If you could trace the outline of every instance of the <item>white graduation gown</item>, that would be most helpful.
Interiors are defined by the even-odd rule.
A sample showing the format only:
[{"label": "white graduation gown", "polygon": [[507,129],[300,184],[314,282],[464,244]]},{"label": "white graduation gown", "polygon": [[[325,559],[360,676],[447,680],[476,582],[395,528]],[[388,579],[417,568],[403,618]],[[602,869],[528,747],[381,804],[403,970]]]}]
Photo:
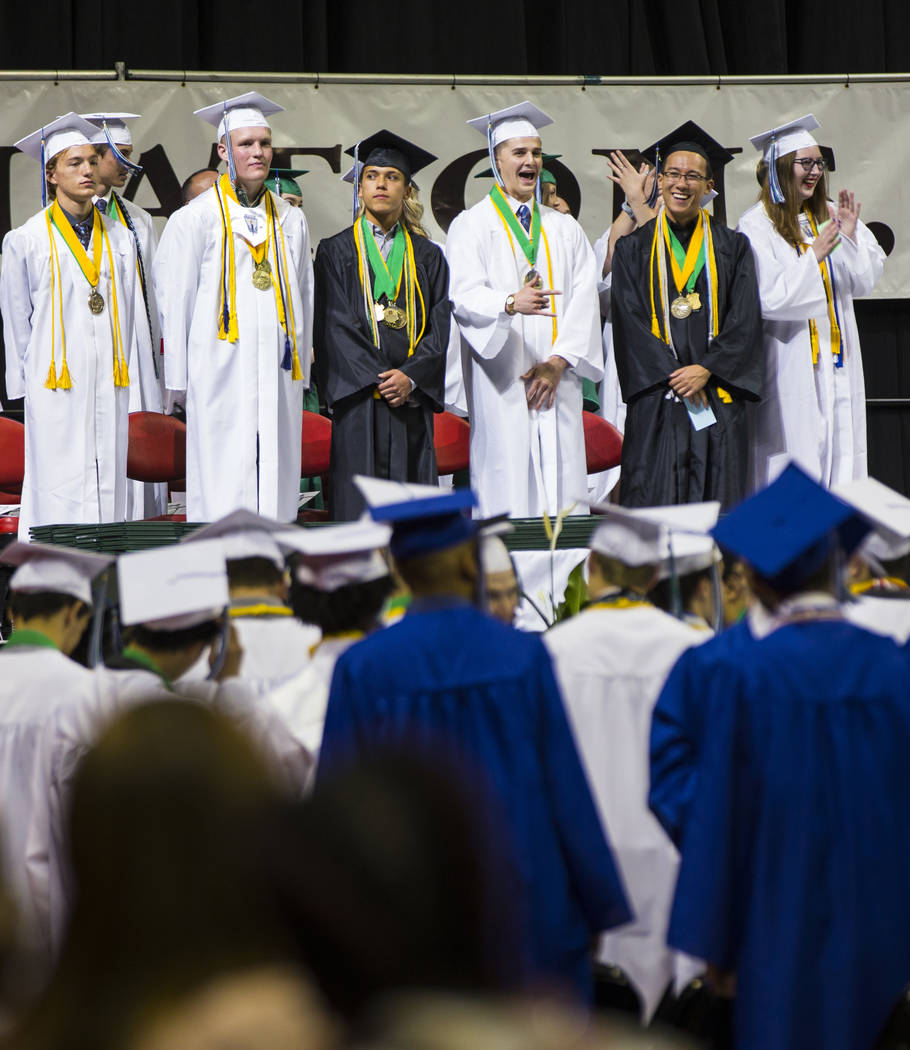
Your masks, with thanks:
[{"label": "white graduation gown", "polygon": [[844,602],[842,606],[845,617],[851,622],[872,632],[892,637],[901,646],[905,645],[910,637],[910,597],[883,597],[862,595],[855,600]]},{"label": "white graduation gown", "polygon": [[[53,229],[60,270],[60,285],[51,299],[52,265],[46,218],[43,210],[3,238],[0,301],[4,325],[7,394],[11,398],[25,397],[25,467],[19,527],[19,540],[28,541],[32,525],[125,521],[127,497],[126,473],[130,388],[113,385],[114,353],[111,272],[106,249],[102,254],[99,290],[105,304],[101,314],[92,314],[88,306],[90,286],[61,235]],[[116,277],[117,302],[124,355],[130,374],[130,384],[139,382],[133,372],[137,358],[135,319],[142,307],[136,272],[134,245],[128,230],[104,216]],[[61,293],[67,362],[72,382],[71,389],[46,389],[53,340],[57,373],[63,367],[59,316]]]},{"label": "white graduation gown", "polygon": [[336,661],[344,651],[359,639],[353,636],[323,638],[317,646],[309,663],[297,674],[264,696],[263,703],[274,709],[283,720],[293,735],[313,757],[314,763],[318,763],[318,759],[332,677]]},{"label": "white graduation gown", "polygon": [[[312,327],[313,276],[308,227],[303,212],[271,193],[285,242],[297,348],[303,379],[295,382],[281,364],[285,352],[284,333],[278,319],[274,289],[260,290],[252,285],[253,259],[247,243],[258,245],[267,238],[264,198],[257,208],[245,209],[229,201],[236,271],[236,310],[239,338],[235,343],[217,339],[222,279],[222,226],[220,209],[214,186],[172,215],[161,238],[152,273],[164,340],[165,383],[169,390],[186,391],[187,431],[187,516],[189,521],[212,521],[242,507],[288,522],[296,518],[300,479],[302,399],[309,380]],[[274,243],[268,255],[275,273]]]},{"label": "white graduation gown", "polygon": [[[140,297],[135,318],[137,342],[137,358],[138,382],[131,382],[129,409],[131,413],[140,411],[163,412],[163,361],[160,354],[160,328],[152,281],[152,268],[157,247],[157,237],[152,217],[147,211],[118,194],[118,198],[133,223],[139,243],[145,275],[149,315],[147,317],[140,285]],[[146,483],[130,480],[128,484],[127,515],[128,520],[141,520],[166,513],[168,492],[166,483]],[[98,198],[109,209],[110,191],[107,196]]]},{"label": "white graduation gown", "polygon": [[[446,252],[450,267],[450,295],[462,338],[463,371],[471,426],[471,482],[479,501],[478,516],[507,512],[513,516],[539,516],[544,510],[554,515],[585,493],[587,476],[582,419],[582,376],[598,383],[603,373],[595,268],[591,247],[576,220],[548,208],[540,209],[551,255],[550,262],[542,237],[536,267],[546,285],[563,292],[554,298],[559,332],[554,343],[551,317],[508,316],[503,306],[508,295],[518,291],[529,268],[521,249],[513,245],[489,196],[476,205],[455,218],[448,232]],[[526,385],[520,375],[556,353],[569,363],[559,384],[554,405],[548,410],[529,410],[526,399]]]},{"label": "white graduation gown", "polygon": [[[765,380],[762,400],[752,415],[750,489],[765,487],[792,458],[828,488],[867,475],[865,393],[860,347],[852,299],[871,293],[881,275],[885,257],[873,234],[859,221],[854,240],[842,235],[839,247],[829,256],[833,265],[838,316],[844,343],[844,362],[841,368],[834,367],[824,286],[818,262],[811,251],[800,254],[777,233],[760,202],[743,214],[736,229],[749,237],[756,265],[762,312],[765,355]],[[813,366],[808,321],[816,320],[819,345],[819,363]],[[811,230],[805,224],[805,241],[812,242]]]},{"label": "white graduation gown", "polygon": [[678,865],[678,853],[648,808],[650,727],[652,711],[662,687],[675,662],[686,649],[711,637],[708,631],[696,631],[650,604],[623,609],[591,607],[544,635],[598,809],[618,863],[635,921],[600,936],[598,960],[621,967],[641,997],[643,1020],[649,1020],[678,967],[677,953],[666,947],[666,936]]}]

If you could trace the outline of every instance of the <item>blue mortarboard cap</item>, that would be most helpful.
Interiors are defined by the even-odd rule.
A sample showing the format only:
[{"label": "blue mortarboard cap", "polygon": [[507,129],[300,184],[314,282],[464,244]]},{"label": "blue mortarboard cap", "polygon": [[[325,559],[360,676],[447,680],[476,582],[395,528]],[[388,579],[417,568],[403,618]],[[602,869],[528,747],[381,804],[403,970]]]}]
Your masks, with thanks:
[{"label": "blue mortarboard cap", "polygon": [[739,505],[711,531],[716,542],[746,560],[759,575],[778,590],[793,590],[815,573],[839,545],[847,555],[857,547],[869,530],[869,525],[857,510],[833,495],[791,462],[774,482]]},{"label": "blue mortarboard cap", "polygon": [[404,559],[453,547],[476,536],[478,531],[477,523],[465,515],[465,511],[476,505],[476,497],[471,489],[448,491],[432,486],[411,484],[355,475],[354,480],[364,498],[375,521],[386,521],[393,525],[390,550],[395,559]]}]

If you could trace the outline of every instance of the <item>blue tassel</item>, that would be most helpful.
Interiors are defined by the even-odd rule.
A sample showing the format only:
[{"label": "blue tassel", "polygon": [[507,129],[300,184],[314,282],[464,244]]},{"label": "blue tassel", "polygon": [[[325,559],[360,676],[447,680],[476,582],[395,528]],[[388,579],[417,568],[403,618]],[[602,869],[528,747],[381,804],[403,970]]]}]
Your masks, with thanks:
[{"label": "blue tassel", "polygon": [[103,130],[109,146],[115,158],[120,165],[128,170],[132,175],[138,175],[142,173],[143,167],[131,161],[122,154],[112,140],[106,121],[103,124]]},{"label": "blue tassel", "polygon": [[493,131],[492,122],[488,116],[487,136],[489,160],[495,181],[502,188],[504,188],[504,184],[496,163],[495,154],[495,150],[493,144]]},{"label": "blue tassel", "polygon": [[285,338],[285,346],[284,355],[281,364],[281,368],[286,371],[292,371],[292,364],[291,347],[289,339],[286,333]]},{"label": "blue tassel", "polygon": [[42,208],[47,207],[47,191],[46,168],[46,142],[44,128],[42,128],[41,146],[40,155],[41,179],[41,190]]},{"label": "blue tassel", "polygon": [[227,108],[225,102],[223,105],[223,119],[225,131],[225,138],[229,177],[232,184],[236,185],[236,170],[231,139]]},{"label": "blue tassel", "polygon": [[785,202],[785,197],[779,181],[777,170],[777,147],[776,140],[772,140],[769,161],[769,188],[771,200],[775,204],[780,205]]},{"label": "blue tassel", "polygon": [[359,141],[354,148],[353,190],[352,217],[352,221],[356,219],[359,203],[358,197],[359,183],[359,145]]}]

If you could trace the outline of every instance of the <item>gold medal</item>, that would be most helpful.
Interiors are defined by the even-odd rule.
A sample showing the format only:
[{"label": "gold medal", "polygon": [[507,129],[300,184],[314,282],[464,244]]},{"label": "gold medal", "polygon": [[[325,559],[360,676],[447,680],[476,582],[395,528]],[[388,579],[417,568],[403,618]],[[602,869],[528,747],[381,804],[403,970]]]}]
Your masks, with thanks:
[{"label": "gold medal", "polygon": [[384,308],[384,314],[383,321],[389,328],[397,330],[402,328],[406,325],[407,317],[406,312],[397,306],[389,305]]},{"label": "gold medal", "polygon": [[271,265],[267,259],[264,259],[256,265],[252,275],[252,284],[259,290],[268,290],[271,286]]},{"label": "gold medal", "polygon": [[88,305],[92,314],[97,315],[103,311],[104,307],[104,300],[103,298],[96,288],[93,288],[88,300]]},{"label": "gold medal", "polygon": [[693,291],[686,296],[686,298],[690,305],[693,311],[697,311],[701,309],[701,305],[699,293]]},{"label": "gold medal", "polygon": [[692,304],[688,298],[683,296],[679,296],[670,304],[670,311],[673,317],[677,319],[685,319],[692,313],[693,309]]},{"label": "gold medal", "polygon": [[377,302],[374,305],[374,316],[377,322],[382,323],[385,315],[385,307],[381,303]]},{"label": "gold medal", "polygon": [[531,268],[525,276],[524,279],[524,285],[530,285],[536,289],[543,289],[543,281],[541,276],[535,268]]}]

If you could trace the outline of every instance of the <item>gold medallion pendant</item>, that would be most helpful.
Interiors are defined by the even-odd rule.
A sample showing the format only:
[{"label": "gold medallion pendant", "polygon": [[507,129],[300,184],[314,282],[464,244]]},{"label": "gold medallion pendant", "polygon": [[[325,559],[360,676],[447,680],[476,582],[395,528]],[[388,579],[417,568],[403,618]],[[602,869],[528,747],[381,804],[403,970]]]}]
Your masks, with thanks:
[{"label": "gold medallion pendant", "polygon": [[688,297],[679,296],[670,304],[670,311],[674,318],[679,319],[685,319],[692,313],[693,307]]},{"label": "gold medallion pendant", "polygon": [[272,269],[268,259],[264,259],[256,265],[252,275],[252,284],[259,290],[268,290],[271,285],[271,277]]},{"label": "gold medallion pendant", "polygon": [[686,298],[690,305],[693,311],[698,311],[701,307],[701,303],[699,293],[693,291],[686,296]]},{"label": "gold medallion pendant", "polygon": [[103,311],[104,307],[104,300],[100,293],[94,287],[88,299],[88,305],[92,314],[97,315]]},{"label": "gold medallion pendant", "polygon": [[389,328],[397,330],[402,328],[406,325],[407,317],[406,312],[402,309],[393,305],[389,305],[384,308],[384,316],[382,320]]},{"label": "gold medallion pendant", "polygon": [[385,308],[380,302],[375,302],[373,308],[374,312],[374,316],[377,322],[382,323],[385,315]]},{"label": "gold medallion pendant", "polygon": [[529,285],[538,290],[543,288],[543,281],[541,276],[535,268],[531,268],[524,278],[524,284]]}]

